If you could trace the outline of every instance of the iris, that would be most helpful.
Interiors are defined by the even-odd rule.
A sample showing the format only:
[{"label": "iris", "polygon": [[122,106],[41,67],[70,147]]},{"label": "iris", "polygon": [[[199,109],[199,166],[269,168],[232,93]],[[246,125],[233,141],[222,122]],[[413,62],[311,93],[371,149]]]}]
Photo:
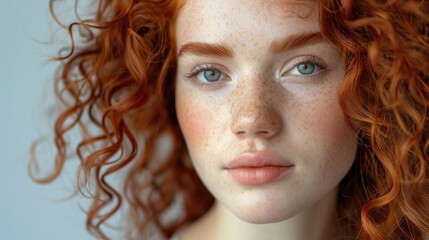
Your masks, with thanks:
[{"label": "iris", "polygon": [[316,69],[316,65],[312,63],[303,63],[301,64],[300,64],[296,66],[297,70],[300,74],[307,75],[314,73],[315,69]]},{"label": "iris", "polygon": [[201,73],[203,73],[204,77],[205,80],[209,82],[214,82],[219,80],[221,76],[221,72],[218,70],[205,70]]}]

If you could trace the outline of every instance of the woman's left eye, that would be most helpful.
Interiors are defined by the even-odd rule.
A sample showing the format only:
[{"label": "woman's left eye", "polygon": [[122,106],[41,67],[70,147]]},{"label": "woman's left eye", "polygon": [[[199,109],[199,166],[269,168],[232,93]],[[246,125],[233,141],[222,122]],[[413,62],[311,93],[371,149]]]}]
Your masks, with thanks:
[{"label": "woman's left eye", "polygon": [[221,79],[222,77],[222,73],[220,70],[214,69],[204,69],[197,73],[196,76],[197,79],[203,82],[215,82]]},{"label": "woman's left eye", "polygon": [[310,62],[302,62],[304,63],[300,63],[294,66],[290,72],[293,75],[310,75],[315,73],[321,70],[323,68],[318,65],[314,63]]}]

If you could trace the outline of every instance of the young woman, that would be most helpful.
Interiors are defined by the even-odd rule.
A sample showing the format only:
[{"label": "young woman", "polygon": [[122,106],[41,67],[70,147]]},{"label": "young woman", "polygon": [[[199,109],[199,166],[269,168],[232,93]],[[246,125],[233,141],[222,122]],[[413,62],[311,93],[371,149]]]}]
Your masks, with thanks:
[{"label": "young woman", "polygon": [[[49,182],[57,178],[72,151],[81,159],[77,178],[79,190],[89,193],[93,200],[87,215],[87,227],[97,238],[108,238],[102,228],[103,224],[121,209],[129,209],[125,220],[128,227],[124,232],[126,239],[208,239],[424,239],[429,230],[429,39],[428,35],[429,3],[424,1],[327,0],[323,1],[249,0],[100,0],[93,19],[80,21],[70,25],[70,35],[76,26],[84,31],[82,45],[72,44],[69,55],[57,58],[64,62],[56,82],[56,92],[64,108],[55,123],[55,145],[58,151],[54,173],[40,182]],[[81,130],[81,139],[75,150],[65,139],[76,128]],[[124,178],[124,186],[114,188],[110,176],[119,174]]]}]

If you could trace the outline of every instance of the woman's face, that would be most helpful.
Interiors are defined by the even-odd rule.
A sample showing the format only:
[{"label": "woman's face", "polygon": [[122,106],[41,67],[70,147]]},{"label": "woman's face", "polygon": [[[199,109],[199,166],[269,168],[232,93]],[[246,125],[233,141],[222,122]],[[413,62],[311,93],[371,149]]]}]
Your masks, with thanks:
[{"label": "woman's face", "polygon": [[176,25],[178,64],[176,79],[176,104],[177,116],[194,166],[201,179],[214,197],[239,218],[248,222],[259,223],[275,222],[287,219],[337,193],[338,184],[348,171],[354,161],[357,144],[355,134],[347,125],[337,101],[337,95],[344,78],[344,64],[337,49],[321,38],[316,3],[312,1],[289,1],[243,0],[187,0],[178,17]]}]

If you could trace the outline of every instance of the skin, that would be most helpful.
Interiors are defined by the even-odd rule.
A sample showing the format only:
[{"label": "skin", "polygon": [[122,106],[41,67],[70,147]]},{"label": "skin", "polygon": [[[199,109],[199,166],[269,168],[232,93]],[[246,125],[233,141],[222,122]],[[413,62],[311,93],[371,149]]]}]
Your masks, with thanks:
[{"label": "skin", "polygon": [[[325,41],[310,44],[275,54],[270,51],[271,43],[298,33],[320,31],[317,18],[318,10],[315,2],[310,1],[305,4],[294,4],[284,1],[212,0],[188,0],[179,13],[175,27],[178,59],[176,82],[176,108],[178,120],[186,142],[193,165],[203,182],[216,199],[216,204],[205,216],[187,228],[182,239],[227,239],[332,239],[343,235],[336,223],[336,199],[339,183],[349,170],[355,158],[357,143],[356,135],[345,122],[343,114],[337,102],[337,95],[344,78],[344,63],[336,48]],[[292,172],[277,181],[260,185],[246,185],[235,182],[224,168],[229,162],[242,153],[264,151],[279,156],[293,164]],[[227,45],[232,51],[233,57],[205,55],[194,52],[180,53],[182,47],[191,42]],[[203,66],[222,73],[219,81],[207,82],[204,75]],[[304,61],[314,63],[315,71],[308,75],[304,75],[297,71],[297,66]]]}]

